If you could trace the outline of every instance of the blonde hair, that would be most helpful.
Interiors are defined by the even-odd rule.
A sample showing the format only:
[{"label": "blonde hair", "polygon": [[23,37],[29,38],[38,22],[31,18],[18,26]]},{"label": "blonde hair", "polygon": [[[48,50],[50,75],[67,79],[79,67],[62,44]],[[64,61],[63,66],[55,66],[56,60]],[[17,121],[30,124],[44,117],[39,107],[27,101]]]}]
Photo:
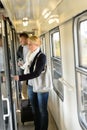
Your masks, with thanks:
[{"label": "blonde hair", "polygon": [[30,37],[29,36],[29,41],[33,44],[37,44],[39,47],[41,45],[41,41],[40,38],[34,35]]}]

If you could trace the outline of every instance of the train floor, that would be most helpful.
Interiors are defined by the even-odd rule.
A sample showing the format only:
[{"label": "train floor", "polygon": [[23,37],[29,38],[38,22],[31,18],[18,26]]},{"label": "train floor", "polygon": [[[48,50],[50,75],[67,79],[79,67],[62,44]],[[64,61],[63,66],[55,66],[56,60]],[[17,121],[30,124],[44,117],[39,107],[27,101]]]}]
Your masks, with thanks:
[{"label": "train floor", "polygon": [[[18,115],[18,121],[19,119],[18,124],[18,128],[16,129],[21,130],[34,130],[34,125],[33,121],[24,123],[24,126],[21,122],[20,115],[21,114],[19,110]],[[58,129],[54,120],[49,110],[49,123],[48,130],[58,130]]]}]

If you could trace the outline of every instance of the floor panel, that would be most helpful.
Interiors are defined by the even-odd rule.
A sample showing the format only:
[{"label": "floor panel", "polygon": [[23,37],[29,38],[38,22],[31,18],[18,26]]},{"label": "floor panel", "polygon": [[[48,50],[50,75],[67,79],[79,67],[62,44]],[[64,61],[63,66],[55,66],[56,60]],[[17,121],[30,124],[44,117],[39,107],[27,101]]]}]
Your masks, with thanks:
[{"label": "floor panel", "polygon": [[[20,112],[18,117],[19,119],[18,118],[19,121],[18,126],[18,130],[34,130],[34,123],[32,122],[27,122],[23,125],[20,120]],[[56,126],[55,122],[50,113],[49,111],[49,126],[48,130],[58,130]]]}]

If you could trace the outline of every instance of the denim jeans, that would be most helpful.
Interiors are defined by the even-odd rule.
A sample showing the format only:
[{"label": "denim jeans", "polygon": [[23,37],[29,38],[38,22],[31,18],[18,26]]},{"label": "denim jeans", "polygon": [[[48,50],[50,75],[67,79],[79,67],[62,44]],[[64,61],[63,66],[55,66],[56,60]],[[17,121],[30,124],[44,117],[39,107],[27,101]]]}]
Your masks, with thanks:
[{"label": "denim jeans", "polygon": [[33,92],[33,87],[32,86],[28,86],[28,94],[32,107],[33,112],[34,114],[34,118],[35,130],[47,130],[48,128],[48,113],[47,106],[49,93],[48,92],[42,93],[38,92],[38,93]]}]

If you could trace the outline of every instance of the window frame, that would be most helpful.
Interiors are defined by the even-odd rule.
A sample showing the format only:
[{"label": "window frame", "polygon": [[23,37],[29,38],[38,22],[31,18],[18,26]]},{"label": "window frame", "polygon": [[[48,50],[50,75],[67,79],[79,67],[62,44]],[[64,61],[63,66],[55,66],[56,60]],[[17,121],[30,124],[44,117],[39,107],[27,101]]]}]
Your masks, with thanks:
[{"label": "window frame", "polygon": [[[51,54],[51,63],[52,73],[53,87],[54,90],[58,96],[63,102],[64,98],[64,89],[62,84],[59,79],[62,78],[62,67],[61,52],[61,47],[60,32],[59,27],[57,27],[55,28],[51,30],[50,30],[49,34],[50,36],[50,40]],[[53,51],[54,51],[53,48],[53,34],[55,33],[58,32],[59,33],[59,37],[60,51],[60,57],[55,57]],[[56,76],[54,75],[59,75],[59,77],[57,77],[57,79],[55,78]],[[56,82],[54,82],[55,80],[56,79]]]},{"label": "window frame", "polygon": [[[84,87],[83,85],[82,87],[82,83],[80,88],[79,83],[78,75],[80,75],[80,77],[84,76],[82,75],[87,76],[87,68],[84,66],[80,64],[81,58],[80,60],[81,57],[79,49],[80,50],[81,49],[79,44],[81,44],[80,41],[80,23],[85,20],[87,20],[87,12],[85,12],[79,15],[74,18],[74,40],[75,54],[75,66],[76,80],[76,89],[77,103],[78,116],[79,122],[82,128],[85,130],[87,129],[87,124],[86,126],[87,121],[86,124],[82,117],[82,112],[83,112],[81,108],[82,102],[82,98],[81,94],[85,95],[84,94],[84,93],[81,89],[85,88]],[[81,77],[81,82],[83,80]]]}]

